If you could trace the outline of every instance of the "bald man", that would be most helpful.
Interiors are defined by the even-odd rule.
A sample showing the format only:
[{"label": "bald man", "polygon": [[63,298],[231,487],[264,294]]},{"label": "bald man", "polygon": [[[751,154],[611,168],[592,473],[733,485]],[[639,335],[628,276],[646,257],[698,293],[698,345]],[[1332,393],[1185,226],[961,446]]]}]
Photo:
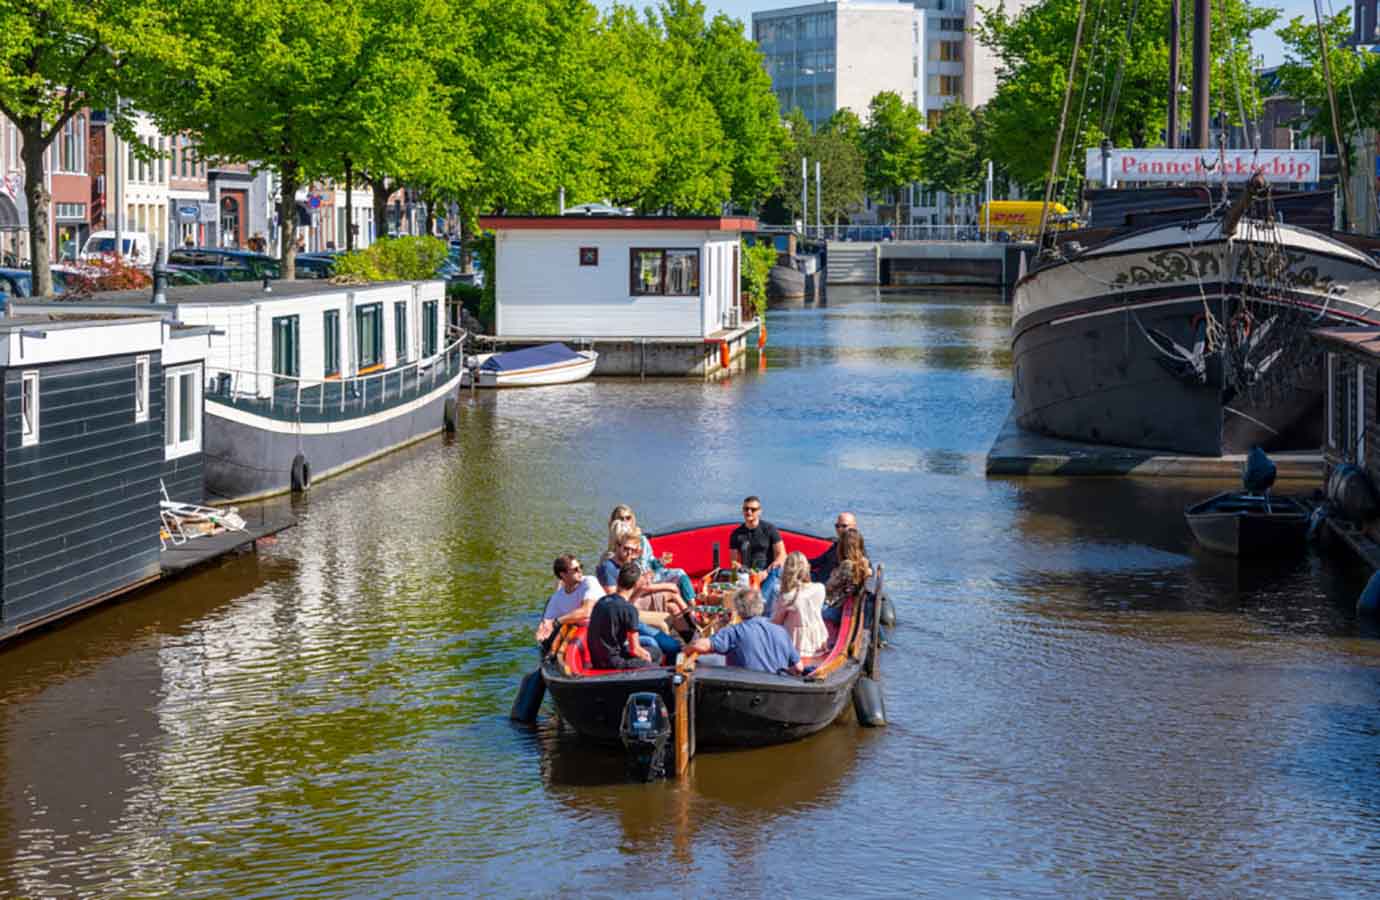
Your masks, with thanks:
[{"label": "bald man", "polygon": [[827,580],[837,566],[838,562],[838,538],[849,528],[857,528],[856,516],[851,512],[845,511],[839,513],[836,517],[834,525],[835,531],[835,540],[828,550],[811,561],[811,579],[816,582],[823,582]]}]

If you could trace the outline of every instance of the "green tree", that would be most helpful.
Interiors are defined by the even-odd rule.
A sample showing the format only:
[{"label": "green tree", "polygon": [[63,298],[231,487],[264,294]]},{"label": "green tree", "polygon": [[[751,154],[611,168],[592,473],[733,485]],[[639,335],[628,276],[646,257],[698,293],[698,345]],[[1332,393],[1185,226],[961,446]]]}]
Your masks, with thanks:
[{"label": "green tree", "polygon": [[776,100],[771,88],[771,80],[764,67],[762,55],[755,43],[745,37],[742,23],[721,14],[714,18],[703,35],[701,49],[705,92],[718,117],[729,151],[728,163],[732,176],[731,199],[740,208],[751,209],[764,200],[781,183],[778,162],[780,144],[786,139]]},{"label": "green tree", "polygon": [[[1350,11],[1344,11],[1333,17],[1324,19],[1324,27],[1329,51],[1328,56],[1338,107],[1343,148],[1350,162],[1358,129],[1376,123],[1376,104],[1375,85],[1380,82],[1380,57],[1370,53],[1356,53],[1347,43],[1351,37]],[[1285,62],[1276,70],[1280,88],[1288,95],[1300,101],[1305,112],[1299,123],[1305,134],[1334,141],[1334,130],[1316,23],[1313,18],[1295,17],[1276,32],[1284,44]],[[1353,100],[1357,106],[1353,114]]]},{"label": "green tree", "polygon": [[[921,128],[920,111],[905,103],[897,93],[887,91],[877,94],[870,103],[868,120],[861,128],[860,143],[864,164],[865,189],[876,198],[890,192],[899,192],[907,185],[922,179],[924,134]],[[901,202],[895,202],[895,222],[900,225]]]},{"label": "green tree", "polygon": [[927,183],[949,195],[949,224],[954,222],[954,199],[956,195],[976,193],[982,179],[982,162],[977,137],[977,123],[973,113],[960,102],[945,107],[936,125],[927,136],[923,146],[922,165]]},{"label": "green tree", "polygon": [[29,222],[31,266],[35,289],[40,295],[52,293],[49,238],[51,196],[47,188],[47,152],[64,127],[84,108],[109,110],[118,132],[132,137],[132,113],[115,102],[122,89],[128,93],[138,57],[180,54],[184,49],[168,38],[162,4],[145,0],[4,0],[0,6],[0,113],[12,121],[20,134]]},{"label": "green tree", "polygon": [[[813,130],[799,109],[792,110],[785,123],[791,139],[783,144],[780,163],[781,183],[776,195],[790,219],[799,218],[808,223],[813,221],[816,189],[814,178],[814,161],[820,162],[819,213],[824,222],[836,222],[863,204],[866,195],[863,158],[859,142],[861,125],[855,114],[845,108],[837,112],[817,130]],[[802,212],[800,205],[801,191],[801,158],[810,160],[808,175],[811,209]]]},{"label": "green tree", "polygon": [[[1064,142],[1064,158],[1058,161],[1060,176],[1075,186],[1081,179],[1085,149],[1109,138],[1118,146],[1144,147],[1162,145],[1168,92],[1168,41],[1163,25],[1169,18],[1169,0],[1139,0],[1133,3],[1089,0],[1075,77],[1073,100]],[[1003,5],[981,9],[975,33],[999,57],[997,92],[984,108],[987,156],[1001,163],[1013,181],[1031,189],[1042,185],[1048,174],[1061,111],[1080,0],[1045,0],[1009,16]],[[1246,0],[1220,0],[1214,4],[1212,101],[1211,109],[1225,111],[1232,122],[1239,124],[1238,106],[1246,107],[1248,117],[1258,115],[1258,97],[1242,76],[1250,71],[1249,37],[1253,31],[1269,26],[1278,12],[1253,6]],[[1187,78],[1193,17],[1184,15],[1181,36],[1183,76]],[[1181,116],[1188,113],[1188,103],[1182,103]],[[1237,103],[1238,88],[1243,93],[1241,105]]]}]

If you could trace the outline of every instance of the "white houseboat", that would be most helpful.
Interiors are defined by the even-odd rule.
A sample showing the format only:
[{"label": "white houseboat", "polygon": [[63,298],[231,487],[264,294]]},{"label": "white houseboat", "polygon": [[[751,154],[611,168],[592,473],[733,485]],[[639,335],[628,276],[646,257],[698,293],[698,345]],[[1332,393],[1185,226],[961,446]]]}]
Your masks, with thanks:
[{"label": "white houseboat", "polygon": [[533,345],[557,341],[590,346],[599,352],[596,375],[663,375],[712,377],[738,364],[757,321],[744,312],[740,297],[741,235],[756,230],[757,220],[741,216],[673,217],[617,215],[481,216],[480,225],[495,234],[495,331],[500,344]]},{"label": "white houseboat", "polygon": [[455,424],[455,394],[464,364],[459,339],[446,341],[444,285],[439,281],[338,285],[317,281],[277,282],[266,287],[257,283],[236,283],[169,288],[165,304],[152,304],[150,291],[106,293],[82,302],[47,302],[16,305],[16,312],[82,308],[106,311],[158,311],[169,320],[213,328],[203,382],[206,404],[204,451],[206,488],[213,496],[243,500],[306,488],[312,483]]}]

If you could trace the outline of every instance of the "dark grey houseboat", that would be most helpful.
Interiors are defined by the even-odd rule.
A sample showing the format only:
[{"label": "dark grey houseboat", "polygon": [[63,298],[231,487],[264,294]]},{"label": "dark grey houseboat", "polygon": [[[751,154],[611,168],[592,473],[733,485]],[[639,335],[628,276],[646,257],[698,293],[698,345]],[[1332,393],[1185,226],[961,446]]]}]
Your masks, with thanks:
[{"label": "dark grey houseboat", "polygon": [[[153,305],[148,292],[117,292],[80,304],[85,309],[158,312],[171,321],[214,328],[203,382],[206,403],[205,476],[208,493],[218,498],[252,499],[309,487],[310,483],[432,434],[454,422],[454,404],[463,365],[460,342],[446,336],[444,285],[438,281],[345,285],[308,281],[187,286],[168,289],[166,304]],[[71,309],[75,304],[48,301],[41,304],[15,305],[17,310]]]},{"label": "dark grey houseboat", "polygon": [[4,382],[3,437],[0,441],[0,538],[4,547],[0,570],[0,639],[157,579],[160,573],[160,504],[163,484],[175,499],[197,501],[201,496],[203,421],[201,384],[211,328],[177,327],[157,317],[87,316],[79,314],[30,314],[0,318],[0,370]]}]

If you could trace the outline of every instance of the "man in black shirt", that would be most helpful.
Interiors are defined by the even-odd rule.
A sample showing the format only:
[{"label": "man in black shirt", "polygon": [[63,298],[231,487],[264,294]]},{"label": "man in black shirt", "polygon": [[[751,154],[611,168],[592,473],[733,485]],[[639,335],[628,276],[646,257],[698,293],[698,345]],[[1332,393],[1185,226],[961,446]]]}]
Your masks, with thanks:
[{"label": "man in black shirt", "polygon": [[755,571],[778,569],[785,563],[786,551],[777,527],[761,518],[762,504],[757,496],[749,496],[743,502],[744,524],[734,529],[730,536],[730,545],[733,562]]},{"label": "man in black shirt", "polygon": [[836,535],[831,547],[818,557],[810,561],[811,569],[811,580],[817,582],[826,582],[838,564],[838,545],[839,539],[846,530],[857,527],[856,518],[852,512],[839,512],[834,524]]},{"label": "man in black shirt", "polygon": [[637,610],[630,601],[642,574],[639,562],[633,561],[625,564],[620,568],[614,592],[605,596],[596,603],[590,616],[586,637],[592,666],[596,669],[613,669],[634,668],[661,664],[661,651],[653,644],[644,647],[639,641],[638,631],[640,620]]}]

